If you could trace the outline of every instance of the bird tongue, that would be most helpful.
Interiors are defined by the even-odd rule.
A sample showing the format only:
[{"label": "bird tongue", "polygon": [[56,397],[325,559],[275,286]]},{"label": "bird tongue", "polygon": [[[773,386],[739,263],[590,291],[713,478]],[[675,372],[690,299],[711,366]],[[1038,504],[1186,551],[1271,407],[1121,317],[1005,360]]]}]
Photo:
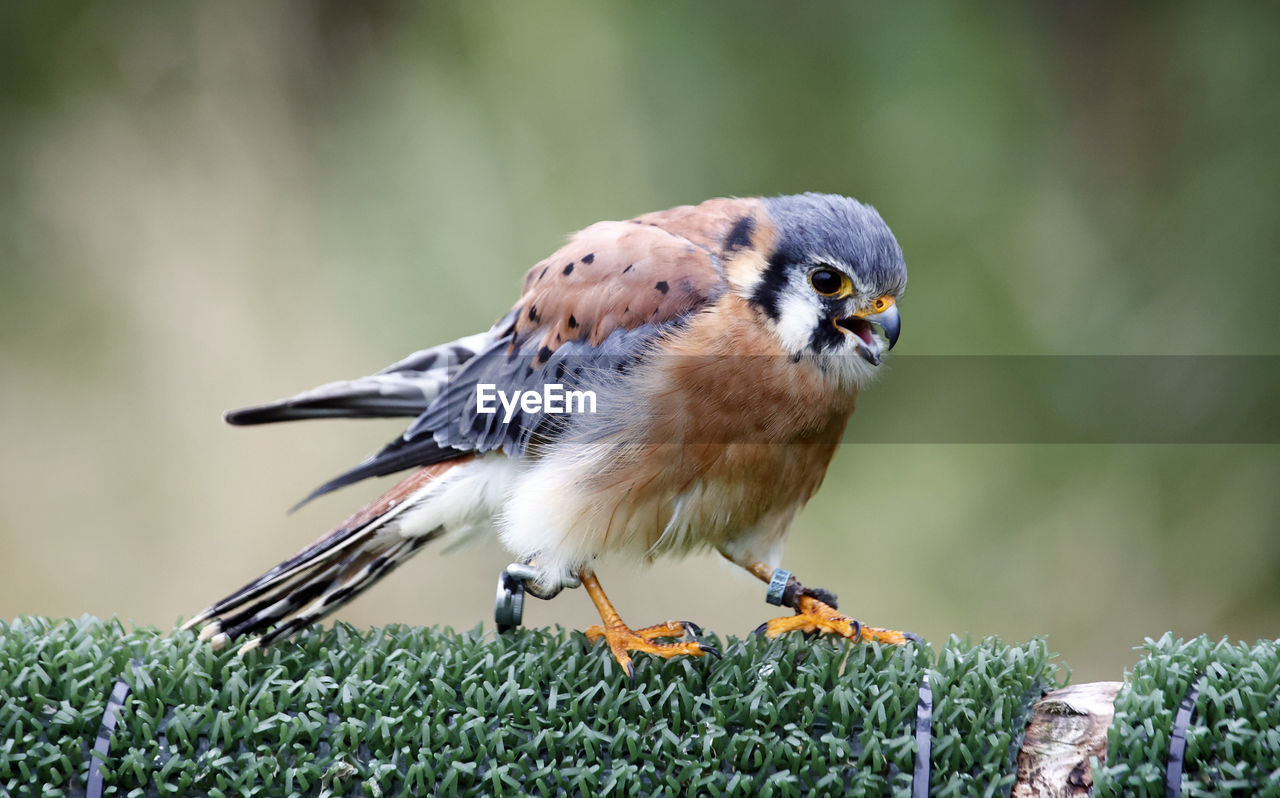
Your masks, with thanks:
[{"label": "bird tongue", "polygon": [[861,319],[857,319],[852,331],[863,341],[870,346],[873,342],[873,337],[871,324]]},{"label": "bird tongue", "polygon": [[853,333],[869,346],[873,344],[873,335],[871,323],[861,318],[854,316],[843,318],[837,320],[837,325],[848,331]]}]

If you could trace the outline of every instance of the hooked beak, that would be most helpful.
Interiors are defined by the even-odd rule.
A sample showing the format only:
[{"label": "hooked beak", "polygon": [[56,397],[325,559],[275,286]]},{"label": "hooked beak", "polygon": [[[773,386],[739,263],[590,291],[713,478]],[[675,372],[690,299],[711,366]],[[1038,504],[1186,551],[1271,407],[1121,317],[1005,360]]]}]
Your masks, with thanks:
[{"label": "hooked beak", "polygon": [[866,314],[862,313],[856,314],[866,321],[881,327],[888,343],[888,348],[892,349],[898,340],[900,329],[900,317],[898,309],[891,298],[884,298],[888,305],[885,309],[879,312]]},{"label": "hooked beak", "polygon": [[874,325],[880,327],[887,342],[887,349],[892,349],[898,339],[900,330],[900,316],[893,297],[886,296],[875,299],[871,307],[857,312],[850,317],[836,320],[837,326],[852,333],[860,339],[857,343],[857,352],[872,365],[880,365],[881,346],[872,336],[870,327]]}]

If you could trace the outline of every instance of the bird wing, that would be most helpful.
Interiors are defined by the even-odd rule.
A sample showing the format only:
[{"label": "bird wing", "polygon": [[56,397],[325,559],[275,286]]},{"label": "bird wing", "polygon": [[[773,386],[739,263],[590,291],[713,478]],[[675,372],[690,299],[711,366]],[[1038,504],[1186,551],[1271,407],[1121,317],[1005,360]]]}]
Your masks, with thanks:
[{"label": "bird wing", "polygon": [[225,414],[225,420],[234,425],[250,425],[316,418],[367,418],[421,415],[448,384],[450,377],[477,354],[490,346],[501,321],[494,329],[415,353],[373,375],[330,383],[275,402],[233,410]]},{"label": "bird wing", "polygon": [[363,479],[497,449],[513,455],[523,454],[532,439],[553,440],[558,424],[544,412],[526,414],[521,408],[508,420],[503,412],[481,413],[477,409],[476,386],[489,384],[505,392],[538,391],[547,383],[559,382],[568,390],[588,390],[593,383],[629,369],[661,335],[679,326],[689,314],[710,305],[727,287],[720,258],[740,230],[743,218],[751,218],[759,207],[759,200],[711,200],[698,206],[685,206],[623,222],[599,222],[574,235],[565,246],[527,271],[522,298],[492,330],[484,348],[449,373],[446,384],[403,434],[355,467],[320,486],[302,502]]}]

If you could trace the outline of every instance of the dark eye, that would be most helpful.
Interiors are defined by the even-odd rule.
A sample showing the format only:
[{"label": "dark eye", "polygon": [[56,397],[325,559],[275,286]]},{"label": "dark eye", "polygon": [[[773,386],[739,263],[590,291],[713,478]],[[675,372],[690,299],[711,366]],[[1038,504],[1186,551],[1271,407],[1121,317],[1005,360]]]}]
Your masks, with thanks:
[{"label": "dark eye", "polygon": [[821,268],[811,273],[810,282],[815,291],[825,296],[833,296],[841,292],[846,287],[846,279],[844,275],[831,269]]}]

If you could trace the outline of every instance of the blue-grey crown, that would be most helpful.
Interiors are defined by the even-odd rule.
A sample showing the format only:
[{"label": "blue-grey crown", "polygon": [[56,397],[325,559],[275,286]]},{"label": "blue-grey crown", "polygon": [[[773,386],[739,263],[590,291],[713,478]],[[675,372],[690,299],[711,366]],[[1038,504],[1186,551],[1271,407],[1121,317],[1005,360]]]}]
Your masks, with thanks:
[{"label": "blue-grey crown", "polygon": [[879,295],[897,295],[902,293],[907,281],[907,271],[901,248],[887,225],[873,207],[844,196],[831,194],[806,193],[765,199],[768,214],[778,227],[778,243],[772,261],[778,265],[807,262],[816,257],[825,256],[838,259],[853,268],[861,280]]}]

